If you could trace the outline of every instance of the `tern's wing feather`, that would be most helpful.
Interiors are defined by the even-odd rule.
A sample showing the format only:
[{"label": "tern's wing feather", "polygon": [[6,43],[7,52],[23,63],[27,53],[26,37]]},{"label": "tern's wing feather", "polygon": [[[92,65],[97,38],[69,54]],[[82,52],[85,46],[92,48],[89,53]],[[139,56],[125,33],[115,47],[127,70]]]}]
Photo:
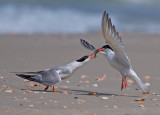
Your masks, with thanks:
[{"label": "tern's wing feather", "polygon": [[122,45],[121,36],[120,38],[118,31],[117,33],[114,24],[113,26],[111,20],[108,15],[108,12],[107,14],[105,10],[102,18],[102,33],[107,44],[111,47],[118,57],[122,59],[130,66],[130,59],[129,61],[128,57],[124,51],[124,46]]},{"label": "tern's wing feather", "polygon": [[97,49],[92,45],[90,44],[86,41],[82,39],[80,41],[82,46],[83,46],[87,49],[92,50],[90,51],[95,51]]},{"label": "tern's wing feather", "polygon": [[[95,56],[98,52],[98,50],[92,45],[85,40],[81,39],[80,41],[82,46],[86,47],[85,48],[90,50],[94,52],[95,54]],[[103,51],[101,51],[102,54],[107,54]]]},{"label": "tern's wing feather", "polygon": [[12,72],[10,73],[19,74],[30,74],[37,75],[35,74],[40,74],[44,71],[38,71],[36,72]]}]

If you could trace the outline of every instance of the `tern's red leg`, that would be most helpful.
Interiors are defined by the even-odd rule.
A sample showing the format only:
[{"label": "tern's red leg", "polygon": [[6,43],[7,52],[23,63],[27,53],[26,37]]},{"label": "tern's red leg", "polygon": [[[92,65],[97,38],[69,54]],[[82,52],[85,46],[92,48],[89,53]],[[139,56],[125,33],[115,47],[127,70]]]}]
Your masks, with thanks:
[{"label": "tern's red leg", "polygon": [[49,87],[50,86],[46,86],[46,88],[44,90],[46,91]]},{"label": "tern's red leg", "polygon": [[123,89],[123,85],[124,79],[123,77],[122,80],[121,91]]},{"label": "tern's red leg", "polygon": [[124,79],[125,89],[127,86],[126,75],[125,77],[124,75]]},{"label": "tern's red leg", "polygon": [[53,88],[53,92],[56,92],[54,88],[54,85]]}]

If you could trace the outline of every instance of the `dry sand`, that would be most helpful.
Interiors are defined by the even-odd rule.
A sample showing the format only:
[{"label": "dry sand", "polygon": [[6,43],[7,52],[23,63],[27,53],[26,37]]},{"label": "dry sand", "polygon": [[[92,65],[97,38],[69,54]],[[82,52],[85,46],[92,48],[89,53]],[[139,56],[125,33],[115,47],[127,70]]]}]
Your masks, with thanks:
[{"label": "dry sand", "polygon": [[[100,47],[105,44],[101,33],[91,33],[87,34],[54,34],[50,35],[46,34],[26,35],[9,34],[7,35],[0,35],[0,115],[23,115],[31,115],[35,114],[40,115],[44,114],[47,115],[160,115],[160,90],[159,86],[160,78],[160,34],[142,34],[144,35],[128,33],[128,34],[120,33],[124,42],[125,50],[131,61],[133,68],[144,83],[145,82],[150,83],[150,94],[143,96],[140,90],[135,90],[138,88],[132,83],[130,83],[127,88],[122,91],[120,90],[121,86],[121,78],[118,72],[111,67],[110,66],[104,56],[99,54],[97,58],[91,61],[81,68],[76,71],[69,79],[67,79],[56,86],[57,93],[53,93],[51,88],[47,91],[43,91],[44,86],[33,82],[27,82],[11,73],[9,72],[19,71],[17,72],[26,71],[37,71],[69,63],[91,52],[85,49],[81,46],[79,41],[81,38],[85,39],[96,47]],[[107,78],[101,79],[105,73],[106,77]],[[149,79],[143,77],[145,76],[150,76]],[[139,98],[146,100],[137,101]],[[85,78],[80,76],[85,75]],[[157,95],[152,94],[157,92]],[[91,95],[87,94],[91,93]]]}]

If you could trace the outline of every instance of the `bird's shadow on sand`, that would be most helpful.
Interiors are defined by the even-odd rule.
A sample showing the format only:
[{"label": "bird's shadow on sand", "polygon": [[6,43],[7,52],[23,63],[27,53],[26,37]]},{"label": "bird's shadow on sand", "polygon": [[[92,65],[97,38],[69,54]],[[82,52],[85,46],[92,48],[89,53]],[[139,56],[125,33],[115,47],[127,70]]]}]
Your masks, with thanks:
[{"label": "bird's shadow on sand", "polygon": [[[93,96],[98,96],[96,97],[101,96],[118,96],[133,97],[140,97],[138,96],[132,96],[119,94],[109,93],[104,93],[92,91],[84,90],[70,89],[63,88],[59,88],[60,90],[61,91],[56,91],[56,93],[63,93],[64,90],[68,92],[68,94],[76,95],[80,95]],[[28,90],[33,91],[46,92],[55,93],[51,90],[47,90],[47,91],[42,90],[30,89],[20,89],[22,90],[26,90],[26,91]]]},{"label": "bird's shadow on sand", "polygon": [[[61,90],[65,90],[69,92],[72,92],[74,95],[88,95],[88,96],[125,96],[125,97],[139,97],[139,96],[129,96],[130,95],[114,94],[114,93],[101,93],[102,92],[88,91],[89,90],[63,89],[62,87]],[[91,94],[91,93],[93,93]],[[93,95],[92,95],[93,94]]]}]

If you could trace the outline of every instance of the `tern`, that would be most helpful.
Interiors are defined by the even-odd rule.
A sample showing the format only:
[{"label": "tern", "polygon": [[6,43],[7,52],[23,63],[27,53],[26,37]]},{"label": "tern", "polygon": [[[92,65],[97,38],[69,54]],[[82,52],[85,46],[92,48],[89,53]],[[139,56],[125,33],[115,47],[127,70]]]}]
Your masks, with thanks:
[{"label": "tern", "polygon": [[57,66],[50,69],[42,70],[44,71],[30,72],[13,72],[11,73],[15,73],[17,76],[28,80],[31,81],[37,82],[46,86],[45,91],[50,87],[48,86],[53,86],[53,92],[56,92],[54,88],[55,84],[60,83],[62,79],[63,80],[71,76],[74,71],[79,68],[86,64],[87,62],[94,58],[93,55],[89,56],[88,55],[81,57],[81,58],[66,65],[62,66]]},{"label": "tern", "polygon": [[132,68],[130,61],[124,50],[124,46],[122,44],[121,38],[116,30],[114,25],[112,25],[111,19],[109,17],[108,12],[107,14],[105,10],[103,14],[101,26],[102,26],[102,33],[104,38],[107,45],[105,45],[102,47],[98,49],[97,49],[92,45],[90,44],[86,41],[81,39],[81,43],[84,47],[89,49],[93,51],[97,53],[97,50],[106,56],[107,59],[109,63],[112,67],[120,72],[122,76],[122,81],[121,90],[125,87],[123,86],[124,84],[126,89],[127,85],[126,77],[131,78],[143,92],[145,92],[147,88],[145,84],[142,83],[142,82],[136,73]]}]

